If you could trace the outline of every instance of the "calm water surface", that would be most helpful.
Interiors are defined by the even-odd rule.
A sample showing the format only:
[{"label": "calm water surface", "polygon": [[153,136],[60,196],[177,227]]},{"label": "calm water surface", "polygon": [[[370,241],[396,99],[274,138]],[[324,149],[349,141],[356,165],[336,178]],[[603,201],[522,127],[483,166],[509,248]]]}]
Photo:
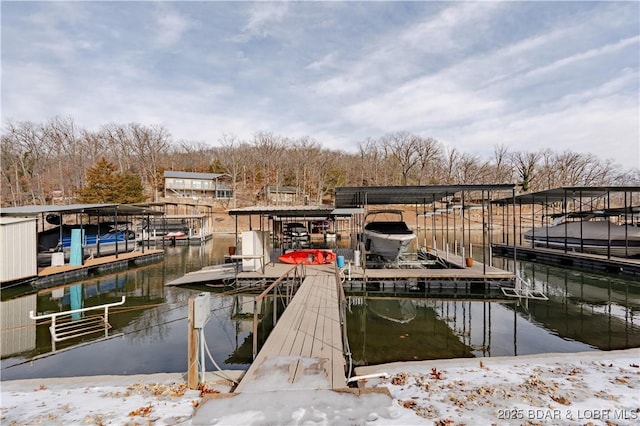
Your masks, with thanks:
[{"label": "calm water surface", "polygon": [[[209,287],[177,288],[163,286],[166,282],[207,265],[221,263],[228,247],[233,244],[233,235],[217,236],[203,247],[167,247],[164,260],[159,263],[36,292],[12,289],[2,292],[1,339],[1,380],[106,374],[140,374],[166,372],[185,372],[187,368],[187,299],[202,291],[213,291]],[[572,352],[640,347],[640,281],[581,272],[518,261],[515,266],[519,273],[548,295],[551,300],[526,302],[449,299],[402,299],[351,297],[347,319],[349,339],[355,365],[374,364],[393,361],[482,356],[520,355],[550,352]],[[205,328],[205,339],[211,353],[220,368],[247,369],[251,359],[253,295],[226,295],[212,292],[211,319]],[[50,313],[68,310],[79,305],[86,307],[118,301],[126,295],[126,305],[110,309],[110,331],[52,344],[47,323],[29,320],[29,310]],[[514,269],[513,260],[495,259],[496,266]],[[260,340],[264,339],[271,325],[261,324]],[[207,359],[206,370],[214,370],[213,364]],[[267,314],[270,304],[268,299],[262,312]],[[482,255],[473,253],[480,260]]]}]

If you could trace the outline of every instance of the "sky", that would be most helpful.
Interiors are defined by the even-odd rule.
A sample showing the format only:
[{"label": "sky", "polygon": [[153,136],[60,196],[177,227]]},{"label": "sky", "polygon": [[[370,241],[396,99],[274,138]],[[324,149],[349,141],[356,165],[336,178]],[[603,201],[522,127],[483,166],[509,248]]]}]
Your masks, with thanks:
[{"label": "sky", "polygon": [[55,117],[72,117],[77,125],[93,131],[108,123],[163,125],[175,140],[217,145],[224,134],[249,141],[260,131],[291,138],[310,137],[329,149],[356,153],[359,142],[400,131],[436,138],[446,146],[490,160],[496,146],[505,145],[513,152],[544,149],[590,153],[626,168],[640,168],[640,2],[542,2],[458,2],[339,2],[100,1],[29,2],[1,1],[1,115],[3,128],[8,121],[46,122]]}]

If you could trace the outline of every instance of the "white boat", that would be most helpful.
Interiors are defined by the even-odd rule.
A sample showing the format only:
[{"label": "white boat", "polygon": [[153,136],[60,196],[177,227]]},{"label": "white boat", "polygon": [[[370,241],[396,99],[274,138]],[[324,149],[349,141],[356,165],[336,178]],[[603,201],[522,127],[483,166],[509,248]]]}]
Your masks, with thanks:
[{"label": "white boat", "polygon": [[594,217],[584,217],[574,220],[567,216],[559,216],[549,226],[533,228],[523,234],[525,240],[539,246],[562,249],[567,248],[568,250],[605,255],[609,254],[616,257],[633,257],[640,256],[640,227],[632,225],[619,225],[606,220],[589,220]]},{"label": "white boat", "polygon": [[[372,255],[376,255],[384,261],[390,263],[397,262],[402,255],[406,252],[410,244],[417,238],[415,233],[406,225],[403,219],[403,212],[400,210],[376,210],[368,213],[365,218],[365,223],[361,238],[365,251]],[[393,219],[389,221],[389,216]]]}]

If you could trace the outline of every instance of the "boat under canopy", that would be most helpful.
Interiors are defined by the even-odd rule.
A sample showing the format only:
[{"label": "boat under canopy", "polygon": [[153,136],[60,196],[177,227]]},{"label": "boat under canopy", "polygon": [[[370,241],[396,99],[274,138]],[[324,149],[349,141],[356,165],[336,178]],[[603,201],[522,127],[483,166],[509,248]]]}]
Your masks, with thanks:
[{"label": "boat under canopy", "polygon": [[[371,255],[377,256],[384,261],[390,263],[397,262],[402,255],[405,254],[411,243],[417,238],[415,233],[409,228],[403,218],[403,212],[400,210],[375,210],[368,213],[365,219],[365,225],[361,236],[365,251]],[[395,220],[389,220],[387,216],[392,216]],[[378,220],[378,218],[384,218],[384,220]]]},{"label": "boat under canopy", "polygon": [[575,251],[620,257],[635,257],[640,256],[640,227],[633,225],[619,225],[607,220],[591,220],[587,218],[572,220],[568,217],[560,216],[550,226],[538,227],[529,230],[524,233],[524,239],[537,245],[552,248],[566,248]]}]

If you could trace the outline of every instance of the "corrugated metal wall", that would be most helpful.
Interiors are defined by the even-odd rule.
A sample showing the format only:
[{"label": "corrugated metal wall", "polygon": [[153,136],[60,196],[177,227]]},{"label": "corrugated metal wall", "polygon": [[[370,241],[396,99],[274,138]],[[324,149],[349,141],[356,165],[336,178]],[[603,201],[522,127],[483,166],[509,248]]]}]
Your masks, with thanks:
[{"label": "corrugated metal wall", "polygon": [[18,279],[31,277],[37,275],[37,243],[36,218],[18,218],[0,217],[0,282],[12,281]]}]

